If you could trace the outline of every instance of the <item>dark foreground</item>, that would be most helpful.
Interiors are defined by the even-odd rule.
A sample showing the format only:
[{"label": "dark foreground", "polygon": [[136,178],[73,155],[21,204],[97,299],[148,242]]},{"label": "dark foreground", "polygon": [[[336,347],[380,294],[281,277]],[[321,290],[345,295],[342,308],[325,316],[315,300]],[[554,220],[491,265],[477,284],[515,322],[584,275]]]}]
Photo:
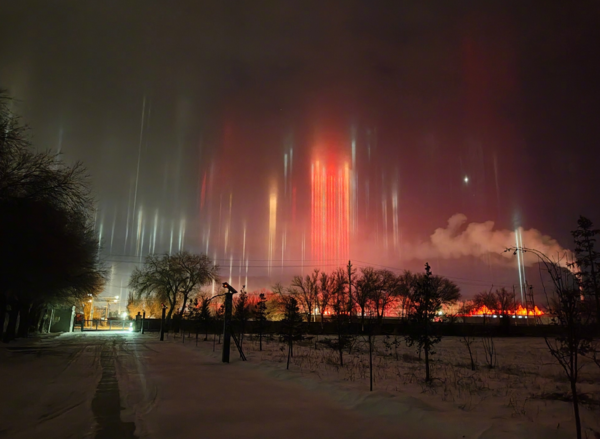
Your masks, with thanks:
[{"label": "dark foreground", "polygon": [[253,365],[236,363],[223,364],[198,348],[168,341],[160,343],[154,334],[102,333],[77,333],[26,341],[2,347],[0,362],[0,383],[4,396],[0,405],[0,438],[76,438],[127,439],[135,437],[176,438],[198,437],[213,438],[321,438],[342,437],[346,438],[405,437],[396,424],[380,420],[375,424],[362,414],[344,407],[320,392],[311,391],[300,384],[269,377]]}]

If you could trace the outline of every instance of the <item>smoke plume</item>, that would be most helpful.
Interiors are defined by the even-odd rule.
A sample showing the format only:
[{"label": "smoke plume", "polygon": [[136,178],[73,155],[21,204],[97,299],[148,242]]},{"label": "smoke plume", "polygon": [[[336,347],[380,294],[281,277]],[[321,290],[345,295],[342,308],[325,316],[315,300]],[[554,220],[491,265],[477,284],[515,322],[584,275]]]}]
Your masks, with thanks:
[{"label": "smoke plume", "polygon": [[[517,246],[516,232],[512,230],[495,230],[493,221],[467,223],[467,218],[464,214],[458,213],[449,218],[447,227],[436,229],[430,237],[429,242],[421,243],[411,250],[415,258],[422,259],[434,258],[455,259],[463,257],[480,257],[492,255],[498,255],[493,259],[499,262],[507,259],[514,260],[513,252],[503,252],[508,248]],[[535,229],[519,229],[522,241],[518,246],[534,249],[554,260],[569,254],[568,250],[561,247],[555,239]],[[530,266],[540,261],[537,256],[530,252],[524,254],[524,264]]]}]

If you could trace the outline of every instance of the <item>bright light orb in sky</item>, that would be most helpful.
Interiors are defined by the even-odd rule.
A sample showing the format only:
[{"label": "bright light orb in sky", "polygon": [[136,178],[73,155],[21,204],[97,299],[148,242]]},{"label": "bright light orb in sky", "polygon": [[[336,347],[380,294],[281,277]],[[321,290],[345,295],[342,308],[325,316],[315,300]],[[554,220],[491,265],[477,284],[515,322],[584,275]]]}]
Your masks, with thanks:
[{"label": "bright light orb in sky", "polygon": [[467,184],[469,183],[469,178],[470,177],[466,176],[464,178],[464,183]]}]

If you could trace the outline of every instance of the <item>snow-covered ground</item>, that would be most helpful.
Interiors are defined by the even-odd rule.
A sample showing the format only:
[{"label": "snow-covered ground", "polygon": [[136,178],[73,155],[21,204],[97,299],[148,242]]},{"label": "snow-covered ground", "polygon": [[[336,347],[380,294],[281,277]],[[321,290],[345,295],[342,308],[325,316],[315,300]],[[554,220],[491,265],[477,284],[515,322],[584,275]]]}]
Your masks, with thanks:
[{"label": "snow-covered ground", "polygon": [[87,337],[73,337],[68,335],[59,337],[55,336],[45,336],[41,338],[21,340],[0,347],[0,438],[77,438],[92,437],[94,417],[91,411],[91,404],[100,376],[100,372],[98,360],[101,344],[88,342]]},{"label": "snow-covered ground", "polygon": [[[374,367],[374,392],[369,392],[369,371],[366,340],[358,338],[351,354],[344,354],[344,367],[339,367],[339,355],[314,339],[296,347],[290,370],[286,371],[287,350],[280,342],[263,343],[263,352],[258,352],[258,342],[245,340],[244,349],[249,361],[244,366],[280,380],[297,382],[304,387],[334,400],[343,406],[370,417],[376,422],[383,419],[399,425],[399,437],[551,438],[574,437],[574,429],[572,405],[559,399],[569,393],[569,385],[560,367],[550,355],[542,338],[496,338],[497,364],[493,369],[486,367],[482,340],[476,338],[472,346],[478,367],[476,371],[471,370],[467,349],[457,337],[447,337],[437,346],[432,367],[433,384],[429,386],[424,383],[424,363],[420,361],[414,348],[407,348],[399,336],[394,347],[394,337],[378,337],[375,344]],[[600,400],[600,368],[585,360],[578,390],[596,402]],[[596,405],[581,405],[581,414],[585,431],[591,438],[600,431],[600,407]],[[219,347],[213,355],[211,342],[199,342],[199,349],[219,359]],[[238,354],[232,349],[232,359],[239,363]],[[196,346],[187,343],[188,349]],[[384,339],[390,348],[386,349]]]},{"label": "snow-covered ground", "polygon": [[[355,345],[352,354],[345,355],[345,367],[339,367],[337,354],[314,340],[297,348],[289,371],[285,370],[286,352],[278,342],[263,343],[263,352],[257,351],[257,343],[246,339],[243,346],[249,362],[242,362],[233,347],[230,364],[220,363],[220,345],[207,342],[170,337],[161,343],[155,334],[89,332],[50,337],[3,346],[0,350],[0,384],[3,396],[0,405],[0,438],[57,438],[130,437],[135,422],[135,436],[142,438],[333,438],[574,438],[571,404],[555,398],[568,391],[567,383],[541,339],[496,339],[498,365],[495,369],[483,368],[483,351],[479,339],[475,343],[479,368],[471,372],[467,351],[457,338],[445,338],[438,346],[432,369],[434,384],[428,387],[423,383],[424,367],[413,350],[401,345],[386,351],[382,337],[378,339],[375,360],[375,391],[369,392],[368,358],[365,345]],[[120,419],[112,419],[98,403],[99,395],[105,394],[113,365],[116,371],[121,407]],[[587,363],[582,370],[580,390],[597,400],[600,392],[600,368]],[[599,407],[582,406],[585,433],[591,438],[600,430]]]}]

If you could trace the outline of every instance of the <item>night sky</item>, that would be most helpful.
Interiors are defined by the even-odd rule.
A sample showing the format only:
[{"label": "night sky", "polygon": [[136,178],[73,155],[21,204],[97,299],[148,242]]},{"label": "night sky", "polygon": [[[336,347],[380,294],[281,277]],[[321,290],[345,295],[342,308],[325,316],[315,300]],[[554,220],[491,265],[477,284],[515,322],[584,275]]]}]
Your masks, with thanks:
[{"label": "night sky", "polygon": [[[134,262],[150,252],[176,251],[181,248],[209,253],[223,268],[223,277],[258,288],[318,265],[329,270],[343,260],[400,268],[419,269],[426,258],[436,272],[453,277],[466,293],[494,285],[519,283],[515,259],[496,255],[515,241],[514,229],[522,227],[523,245],[554,252],[571,246],[570,234],[580,213],[600,224],[600,61],[600,2],[596,1],[321,1],[0,1],[0,85],[18,100],[13,107],[32,128],[32,144],[39,150],[61,151],[66,162],[82,160],[90,171],[98,204],[97,225],[107,263],[114,268],[110,288],[121,289]],[[458,230],[453,234],[437,233],[449,242],[433,241],[430,236],[453,216]],[[315,165],[323,167],[327,182],[323,194],[314,182]],[[315,205],[315,198],[326,200],[327,206]]]}]

